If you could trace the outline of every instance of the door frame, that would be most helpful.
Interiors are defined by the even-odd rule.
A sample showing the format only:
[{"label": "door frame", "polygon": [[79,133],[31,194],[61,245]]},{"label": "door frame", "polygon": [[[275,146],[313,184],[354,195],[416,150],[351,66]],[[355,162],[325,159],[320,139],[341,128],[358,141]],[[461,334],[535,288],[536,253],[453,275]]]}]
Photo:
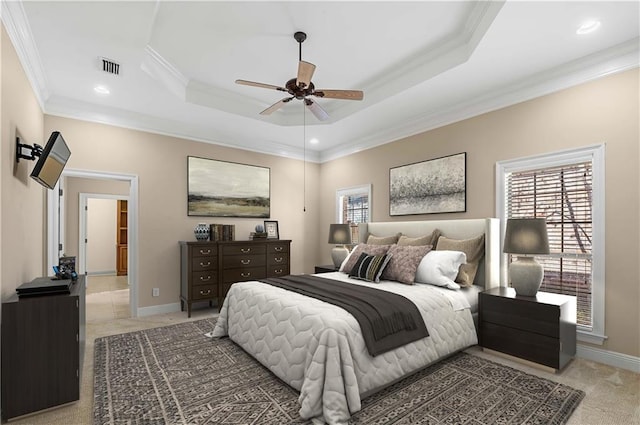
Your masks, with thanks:
[{"label": "door frame", "polygon": [[58,248],[59,244],[57,225],[59,218],[59,186],[64,177],[75,177],[101,180],[124,181],[129,183],[128,208],[128,281],[130,292],[129,300],[131,317],[138,317],[138,189],[138,176],[131,174],[75,169],[67,168],[62,173],[62,177],[52,190],[47,191],[47,270],[53,270],[53,266],[58,264],[59,254]]}]

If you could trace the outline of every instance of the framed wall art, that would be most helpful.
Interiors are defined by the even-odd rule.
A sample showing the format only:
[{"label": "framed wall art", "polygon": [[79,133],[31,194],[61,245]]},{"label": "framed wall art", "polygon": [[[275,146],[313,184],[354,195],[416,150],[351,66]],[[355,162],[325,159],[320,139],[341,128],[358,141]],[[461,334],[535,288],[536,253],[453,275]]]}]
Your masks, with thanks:
[{"label": "framed wall art", "polygon": [[390,169],[390,188],[389,203],[391,216],[422,214],[466,212],[466,152],[401,166]]},{"label": "framed wall art", "polygon": [[270,218],[270,168],[188,156],[188,216]]}]

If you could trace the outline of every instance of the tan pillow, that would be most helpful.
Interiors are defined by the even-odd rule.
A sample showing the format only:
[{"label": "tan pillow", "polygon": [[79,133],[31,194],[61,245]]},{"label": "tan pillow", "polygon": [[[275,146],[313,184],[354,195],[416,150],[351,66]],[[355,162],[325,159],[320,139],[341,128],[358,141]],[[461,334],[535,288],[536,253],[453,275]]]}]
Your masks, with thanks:
[{"label": "tan pillow", "polygon": [[382,274],[382,279],[387,280],[391,280],[410,285],[414,284],[416,271],[421,261],[424,257],[431,249],[431,245],[421,246],[408,246],[392,245],[386,253],[391,257],[387,265]]},{"label": "tan pillow", "polygon": [[449,239],[443,236],[439,237],[436,250],[441,250],[460,251],[466,253],[467,262],[461,266],[455,281],[462,286],[472,286],[476,275],[479,263],[484,255],[484,234],[480,236],[472,239],[460,240]]},{"label": "tan pillow", "polygon": [[435,249],[437,241],[441,234],[440,229],[434,229],[431,234],[415,238],[412,238],[402,234],[398,240],[397,244],[401,246],[418,246],[431,245]]},{"label": "tan pillow", "polygon": [[369,235],[366,243],[370,245],[388,245],[395,244],[399,241],[398,240],[402,233],[398,233],[397,235],[385,237],[379,237],[371,234]]},{"label": "tan pillow", "polygon": [[362,243],[357,245],[349,255],[349,256],[343,263],[340,268],[340,272],[350,273],[356,263],[359,259],[361,254],[364,253],[375,256],[381,256],[386,254],[389,249],[391,245],[371,245]]}]

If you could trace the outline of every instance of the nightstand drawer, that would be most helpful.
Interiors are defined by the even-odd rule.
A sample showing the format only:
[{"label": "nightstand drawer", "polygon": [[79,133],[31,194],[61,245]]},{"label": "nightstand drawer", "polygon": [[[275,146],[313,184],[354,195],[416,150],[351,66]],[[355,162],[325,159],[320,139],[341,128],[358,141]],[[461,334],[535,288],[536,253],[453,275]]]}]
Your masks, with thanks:
[{"label": "nightstand drawer", "polygon": [[482,346],[491,349],[554,368],[559,370],[560,340],[543,335],[528,332],[505,326],[482,322],[480,331],[482,334]]},{"label": "nightstand drawer", "polygon": [[559,329],[560,309],[554,305],[547,305],[514,299],[491,296],[482,296],[483,312],[483,321],[516,329],[548,336],[554,338],[559,338]]}]

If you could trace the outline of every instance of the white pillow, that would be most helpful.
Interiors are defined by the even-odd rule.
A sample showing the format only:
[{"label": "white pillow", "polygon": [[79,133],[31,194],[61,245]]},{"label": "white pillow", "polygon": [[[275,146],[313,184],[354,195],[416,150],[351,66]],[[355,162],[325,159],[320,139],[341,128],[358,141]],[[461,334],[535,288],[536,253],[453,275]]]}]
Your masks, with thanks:
[{"label": "white pillow", "polygon": [[415,277],[415,283],[425,283],[445,287],[451,289],[460,289],[460,286],[454,281],[459,271],[459,267],[466,262],[466,255],[464,252],[443,250],[440,251],[436,250],[428,252],[418,266]]}]

